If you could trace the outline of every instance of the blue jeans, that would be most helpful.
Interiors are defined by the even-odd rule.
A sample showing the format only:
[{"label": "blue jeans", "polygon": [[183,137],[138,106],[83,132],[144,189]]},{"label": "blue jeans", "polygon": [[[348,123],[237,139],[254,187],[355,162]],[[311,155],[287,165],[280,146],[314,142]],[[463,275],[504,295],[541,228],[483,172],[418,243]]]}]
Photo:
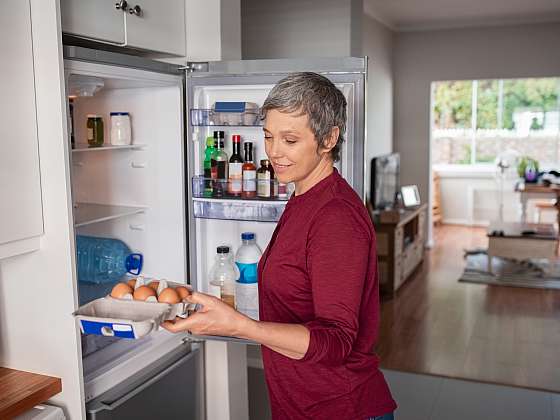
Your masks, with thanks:
[{"label": "blue jeans", "polygon": [[393,412],[380,416],[372,417],[366,420],[394,420],[394,417]]}]

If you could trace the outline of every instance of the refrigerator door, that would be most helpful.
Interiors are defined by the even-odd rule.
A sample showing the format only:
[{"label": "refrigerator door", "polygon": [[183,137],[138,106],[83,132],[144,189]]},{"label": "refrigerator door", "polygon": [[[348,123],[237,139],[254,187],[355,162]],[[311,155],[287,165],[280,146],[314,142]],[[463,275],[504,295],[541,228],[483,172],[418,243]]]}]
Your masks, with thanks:
[{"label": "refrigerator door", "polygon": [[[203,170],[205,140],[215,130],[226,130],[226,150],[229,156],[231,144],[229,137],[234,134],[240,134],[244,140],[253,141],[256,163],[265,158],[261,122],[258,118],[252,120],[252,104],[262,105],[269,92],[277,82],[292,72],[310,71],[322,74],[331,80],[344,94],[347,100],[347,121],[346,140],[342,145],[340,161],[335,164],[341,174],[361,197],[365,199],[365,95],[367,68],[367,58],[346,57],[341,58],[285,59],[211,62],[197,65],[192,63],[187,70],[186,95],[187,117],[186,131],[187,135],[186,156],[187,194],[190,275],[191,283],[196,290],[208,292],[207,275],[213,262],[216,245],[225,244],[237,246],[240,242],[240,233],[246,231],[255,232],[260,249],[265,248],[285,203],[279,200],[266,202],[208,198],[201,198],[197,189]],[[214,120],[216,107],[227,102],[232,106],[246,105],[249,111],[237,120],[231,115]],[[207,217],[205,211],[212,206],[216,206],[218,215]]]}]

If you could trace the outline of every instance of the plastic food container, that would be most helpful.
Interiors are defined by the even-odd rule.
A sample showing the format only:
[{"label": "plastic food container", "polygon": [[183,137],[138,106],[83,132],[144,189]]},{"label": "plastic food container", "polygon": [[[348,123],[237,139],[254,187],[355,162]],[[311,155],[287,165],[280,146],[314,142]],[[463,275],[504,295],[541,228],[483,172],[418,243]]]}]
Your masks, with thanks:
[{"label": "plastic food container", "polygon": [[111,133],[110,131],[111,143],[113,145],[128,145],[132,144],[131,134],[131,130],[130,117],[128,112],[110,112],[111,120]]},{"label": "plastic food container", "polygon": [[[109,296],[97,299],[79,308],[73,315],[78,321],[82,333],[122,338],[137,339],[145,336],[153,331],[157,331],[163,321],[175,319],[175,317],[187,317],[192,311],[196,310],[196,305],[185,302],[174,304],[160,303],[154,300],[140,301],[134,300],[130,297],[119,299],[113,298]],[[188,286],[183,284],[159,280],[158,294],[166,287]],[[138,276],[135,288],[149,283],[156,279],[146,279]]]},{"label": "plastic food container", "polygon": [[247,126],[257,125],[259,114],[259,107],[256,103],[250,102],[215,102],[212,111],[213,121],[214,125]]}]

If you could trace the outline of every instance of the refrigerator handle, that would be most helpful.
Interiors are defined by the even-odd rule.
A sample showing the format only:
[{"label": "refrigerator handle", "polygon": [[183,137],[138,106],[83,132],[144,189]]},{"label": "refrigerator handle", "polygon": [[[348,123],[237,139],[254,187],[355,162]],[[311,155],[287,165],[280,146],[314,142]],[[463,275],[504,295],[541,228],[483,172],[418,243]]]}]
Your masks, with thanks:
[{"label": "refrigerator handle", "polygon": [[177,361],[172,364],[162,371],[157,374],[153,377],[139,385],[138,387],[134,388],[116,400],[109,402],[104,401],[100,402],[102,409],[106,410],[111,411],[117,408],[131,398],[140,393],[153,384],[157,382],[164,377],[173,370],[177,368],[188,361],[195,356],[196,351],[191,351],[191,352]]}]

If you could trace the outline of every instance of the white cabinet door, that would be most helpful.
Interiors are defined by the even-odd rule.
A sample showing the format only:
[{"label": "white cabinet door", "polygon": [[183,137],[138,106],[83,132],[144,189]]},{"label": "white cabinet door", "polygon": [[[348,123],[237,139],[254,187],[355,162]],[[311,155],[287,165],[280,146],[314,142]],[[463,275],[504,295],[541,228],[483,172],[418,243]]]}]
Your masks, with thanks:
[{"label": "white cabinet door", "polygon": [[141,11],[139,15],[127,13],[126,21],[127,41],[127,46],[182,56],[186,56],[185,13],[185,0],[168,0],[164,1],[154,0],[133,0],[128,3],[129,8],[139,7]]},{"label": "white cabinet door", "polygon": [[[30,5],[29,0],[2,0],[0,16],[0,39],[10,42],[0,42],[0,55],[2,62],[0,69],[0,258],[31,250],[25,247],[18,246],[17,242],[40,236],[43,232],[43,224],[36,111],[34,69],[31,28]],[[6,251],[8,246],[12,251]]]},{"label": "white cabinet door", "polygon": [[121,2],[118,0],[61,0],[62,29],[64,33],[75,35],[82,37],[124,45],[125,41],[125,12],[116,8],[116,4]]}]

